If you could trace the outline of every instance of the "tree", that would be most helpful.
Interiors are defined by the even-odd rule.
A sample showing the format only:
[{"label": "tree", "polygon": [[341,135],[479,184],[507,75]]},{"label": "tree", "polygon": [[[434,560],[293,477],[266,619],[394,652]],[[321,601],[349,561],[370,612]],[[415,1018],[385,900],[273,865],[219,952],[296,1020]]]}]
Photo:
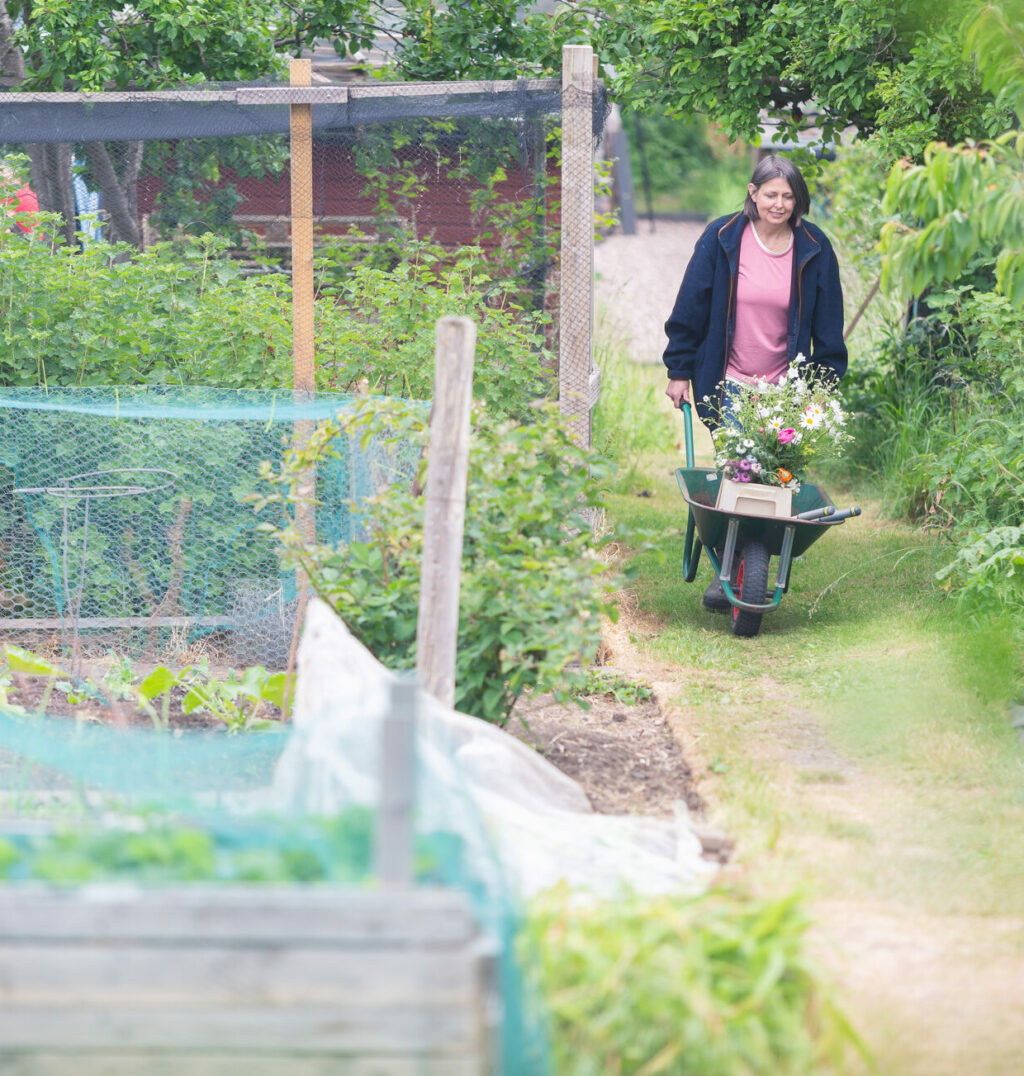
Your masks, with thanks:
[{"label": "tree", "polygon": [[778,126],[779,138],[790,139],[814,126],[826,143],[852,124],[860,136],[872,135],[884,144],[890,156],[918,156],[928,142],[994,134],[1006,128],[1006,116],[981,83],[971,57],[962,55],[956,31],[966,5],[960,0],[731,0],[597,0],[599,23],[595,33],[603,57],[615,67],[614,89],[639,107],[658,107],[679,113],[702,112],[736,138],[757,143],[764,112]]},{"label": "tree", "polygon": [[[342,51],[368,45],[374,31],[368,16],[371,0],[325,0],[295,4],[266,0],[93,0],[0,0],[0,71],[7,87],[26,90],[158,89],[198,81],[242,81],[282,73],[283,57],[328,32]],[[101,188],[110,218],[109,236],[140,245],[135,192],[143,151],[141,141],[126,142],[119,160],[110,155],[108,144],[93,142],[81,147],[94,182]],[[42,208],[59,212],[65,220],[65,237],[73,243],[75,214],[71,175],[72,146],[66,143],[30,145],[33,184]]]},{"label": "tree", "polygon": [[[995,264],[997,287],[1019,307],[1024,307],[1024,132],[1009,131],[992,140],[968,140],[952,146],[940,141],[929,146],[920,165],[900,162],[891,170],[884,209],[895,218],[883,227],[882,238],[884,282],[918,292],[929,286],[956,280],[977,259]],[[961,26],[963,54],[976,56],[984,85],[1008,111],[1024,117],[1024,0],[991,0],[970,5]]]}]

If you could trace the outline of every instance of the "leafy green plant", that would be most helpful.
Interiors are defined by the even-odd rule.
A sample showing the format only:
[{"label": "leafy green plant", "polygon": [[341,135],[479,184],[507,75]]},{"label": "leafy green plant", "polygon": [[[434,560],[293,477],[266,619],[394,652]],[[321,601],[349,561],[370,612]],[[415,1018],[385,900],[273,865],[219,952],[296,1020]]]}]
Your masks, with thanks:
[{"label": "leafy green plant", "polygon": [[[141,254],[124,245],[90,243],[82,250],[34,242],[0,230],[0,385],[93,385],[200,384],[228,388],[277,388],[291,385],[291,327],[288,280],[276,274],[247,278],[238,263],[226,256],[227,240],[209,233],[152,246]],[[368,259],[350,267],[338,282],[324,284],[316,309],[319,389],[349,390],[365,382],[376,393],[424,398],[430,396],[433,340],[425,328],[444,315],[470,315],[479,325],[475,393],[498,412],[523,416],[532,401],[549,389],[551,360],[545,341],[546,313],[526,311],[512,299],[509,287],[493,277],[483,250],[471,247],[451,252],[433,244],[406,242],[402,260],[392,264]]]},{"label": "leafy green plant", "polygon": [[[156,811],[122,814],[108,824],[60,825],[51,831],[20,833],[13,829],[0,838],[0,880],[11,881],[37,880],[58,886],[117,880],[146,885],[185,883],[366,884],[373,875],[374,811],[360,807],[349,807],[328,818],[281,819],[268,816],[250,816],[244,823],[221,816],[187,824]],[[417,834],[414,845],[415,875],[422,882],[439,881],[463,870],[461,839],[448,832]]]},{"label": "leafy green plant", "polygon": [[320,387],[345,391],[366,382],[372,393],[426,399],[432,394],[434,336],[424,328],[433,326],[441,316],[470,316],[478,325],[473,393],[498,413],[524,418],[534,400],[549,390],[551,360],[543,334],[549,315],[524,310],[511,298],[505,284],[494,279],[482,249],[466,247],[452,253],[434,244],[407,242],[403,260],[389,267],[368,260],[355,265],[343,279],[322,289],[326,300],[318,303],[317,339],[320,350]]},{"label": "leafy green plant", "polygon": [[594,695],[610,696],[623,705],[631,706],[653,698],[653,690],[649,684],[625,677],[615,672],[600,667],[588,666],[585,671],[585,677],[582,682],[574,688],[574,694],[581,696]]},{"label": "leafy green plant", "polygon": [[[569,686],[583,675],[570,666],[596,647],[600,615],[615,615],[608,596],[613,584],[598,554],[606,539],[595,539],[586,511],[597,504],[603,470],[599,458],[574,443],[555,408],[538,408],[531,424],[519,424],[474,411],[462,566],[455,706],[470,713],[504,725],[517,698],[526,690],[551,691],[564,700]],[[423,517],[425,464],[393,473],[387,491],[351,507],[361,523],[353,540],[331,547],[310,545],[295,522],[295,509],[302,499],[299,489],[312,467],[338,453],[339,434],[346,433],[394,450],[425,445],[428,422],[423,410],[402,402],[369,399],[351,415],[320,426],[305,448],[290,452],[282,469],[263,468],[268,491],[254,503],[258,512],[273,504],[280,515],[263,525],[280,542],[286,565],[302,567],[320,596],[331,604],[358,638],[385,663],[397,668],[414,667]]]},{"label": "leafy green plant", "polygon": [[290,318],[287,287],[281,277],[244,278],[239,265],[224,257],[225,241],[213,235],[153,246],[141,254],[126,245],[91,243],[81,249],[33,241],[0,230],[0,385],[98,385],[204,383],[228,387],[283,386],[290,383]]},{"label": "leafy green plant", "polygon": [[1009,613],[1019,626],[1024,615],[1024,526],[1003,526],[993,528],[960,547],[951,563],[937,573],[937,578],[956,590],[960,603],[969,610],[978,614]]},{"label": "leafy green plant", "polygon": [[137,674],[127,657],[120,656],[101,678],[71,678],[59,664],[18,646],[6,643],[0,650],[0,706],[23,713],[25,708],[17,703],[13,674],[45,679],[46,685],[36,711],[45,712],[54,691],[59,691],[72,706],[89,701],[104,703],[127,703],[148,715],[157,729],[169,729],[172,704],[177,703],[184,714],[204,713],[219,719],[229,732],[254,731],[277,727],[277,721],[259,716],[271,706],[285,713],[292,700],[284,696],[288,678],[285,672],[270,672],[262,666],[252,666],[238,672],[230,668],[224,678],[214,674],[205,660],[176,670],[164,665],[157,666],[144,675]]},{"label": "leafy green plant", "polygon": [[561,887],[535,900],[528,910],[525,953],[550,1011],[553,1070],[566,1076],[597,1076],[611,1072],[662,1073],[677,1076],[733,1076],[737,1073],[814,1073],[860,1041],[831,1001],[805,955],[804,938],[808,923],[797,896],[763,900],[718,889],[698,897],[626,895],[611,901],[583,900]]}]

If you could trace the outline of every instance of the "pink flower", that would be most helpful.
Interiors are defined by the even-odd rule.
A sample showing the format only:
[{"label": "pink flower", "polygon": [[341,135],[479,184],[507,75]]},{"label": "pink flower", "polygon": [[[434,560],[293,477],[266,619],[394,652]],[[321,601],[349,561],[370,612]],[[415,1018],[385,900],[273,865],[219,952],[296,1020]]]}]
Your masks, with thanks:
[{"label": "pink flower", "polygon": [[750,482],[751,478],[749,471],[740,471],[738,475],[739,481],[744,482]]},{"label": "pink flower", "polygon": [[794,428],[783,428],[778,431],[778,441],[783,444],[789,443],[794,439],[796,432]]}]

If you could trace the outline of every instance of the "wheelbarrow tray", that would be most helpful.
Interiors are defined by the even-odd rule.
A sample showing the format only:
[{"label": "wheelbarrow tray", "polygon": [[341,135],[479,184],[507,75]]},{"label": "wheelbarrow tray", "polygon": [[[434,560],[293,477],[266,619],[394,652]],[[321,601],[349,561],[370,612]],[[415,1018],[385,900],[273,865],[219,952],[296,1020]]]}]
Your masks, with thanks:
[{"label": "wheelbarrow tray", "polygon": [[[739,518],[739,545],[754,540],[762,542],[771,556],[781,556],[787,528],[795,526],[791,556],[800,556],[835,523],[800,520],[793,517],[768,517],[721,510],[715,507],[721,482],[726,480],[713,468],[688,467],[676,469],[677,481],[695,522],[697,534],[706,551],[725,547],[729,520]],[[794,495],[792,509],[795,514],[835,505],[820,486],[804,482]]]}]

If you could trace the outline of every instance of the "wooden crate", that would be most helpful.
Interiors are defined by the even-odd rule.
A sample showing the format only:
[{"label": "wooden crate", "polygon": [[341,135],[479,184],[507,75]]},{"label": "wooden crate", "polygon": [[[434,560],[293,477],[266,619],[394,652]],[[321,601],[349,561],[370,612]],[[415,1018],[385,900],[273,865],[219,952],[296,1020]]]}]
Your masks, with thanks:
[{"label": "wooden crate", "polygon": [[742,483],[731,481],[723,481],[720,485],[716,507],[720,510],[733,514],[769,517],[787,517],[792,515],[792,491],[787,488],[752,483]]},{"label": "wooden crate", "polygon": [[431,889],[338,890],[293,888],[204,886],[142,890],[136,887],[96,886],[62,891],[40,886],[0,887],[0,1073],[8,1076],[249,1076],[425,1076],[465,1076],[494,1072],[498,995],[495,948],[474,922],[466,895],[458,891]]}]

